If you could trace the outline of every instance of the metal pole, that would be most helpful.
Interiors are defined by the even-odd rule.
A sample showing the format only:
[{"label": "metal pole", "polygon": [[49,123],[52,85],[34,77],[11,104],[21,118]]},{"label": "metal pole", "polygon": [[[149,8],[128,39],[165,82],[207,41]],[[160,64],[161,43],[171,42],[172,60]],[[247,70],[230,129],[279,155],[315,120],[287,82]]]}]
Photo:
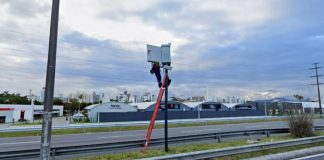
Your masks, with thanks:
[{"label": "metal pole", "polygon": [[50,28],[49,46],[48,55],[47,69],[46,80],[45,94],[44,109],[43,116],[42,131],[40,151],[40,159],[45,160],[49,160],[50,158],[50,147],[51,141],[52,119],[52,114],[51,114],[53,107],[54,83],[55,85],[55,70],[56,60],[57,38],[58,27],[59,11],[59,0],[53,0],[52,3],[51,23]]},{"label": "metal pole", "polygon": [[200,104],[198,102],[198,107],[197,105],[198,111],[198,119],[200,119]]},{"label": "metal pole", "polygon": [[167,77],[166,76],[165,89],[165,108],[164,106],[165,110],[165,152],[168,152],[168,86],[169,84],[168,71],[169,70],[165,69],[165,73]]},{"label": "metal pole", "polygon": [[317,69],[318,69],[317,63],[315,63],[316,78],[317,82],[318,97],[319,101],[320,114],[322,115],[323,112],[321,102],[320,89],[319,78],[317,77],[319,77]]}]

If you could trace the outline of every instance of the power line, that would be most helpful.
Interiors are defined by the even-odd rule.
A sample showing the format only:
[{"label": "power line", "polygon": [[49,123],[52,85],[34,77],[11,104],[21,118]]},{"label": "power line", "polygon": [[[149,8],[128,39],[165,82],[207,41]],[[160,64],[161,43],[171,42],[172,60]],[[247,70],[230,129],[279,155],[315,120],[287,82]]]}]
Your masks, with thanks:
[{"label": "power line", "polygon": [[319,62],[317,62],[312,64],[316,67],[312,68],[309,69],[314,70],[315,70],[315,75],[310,77],[315,78],[316,78],[316,83],[314,84],[310,84],[313,85],[317,85],[318,97],[319,106],[320,110],[320,113],[322,116],[323,112],[321,102],[320,87],[320,85],[324,84],[324,83],[320,83],[319,81],[319,77],[323,76],[318,74],[318,69],[323,68],[318,66]]}]

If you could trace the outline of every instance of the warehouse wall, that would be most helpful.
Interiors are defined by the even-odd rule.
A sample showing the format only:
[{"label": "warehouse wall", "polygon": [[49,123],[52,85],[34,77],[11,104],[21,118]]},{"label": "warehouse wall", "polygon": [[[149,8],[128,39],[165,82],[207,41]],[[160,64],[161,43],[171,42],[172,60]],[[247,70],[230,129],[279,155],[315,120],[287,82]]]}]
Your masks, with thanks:
[{"label": "warehouse wall", "polygon": [[[153,112],[145,111],[147,112],[138,112],[118,113],[113,113],[103,112],[99,113],[99,121],[102,122],[111,122],[132,121],[146,121],[150,120],[151,117]],[[264,111],[250,110],[248,111],[221,111],[217,112],[205,111],[201,111],[200,113],[200,117],[202,118],[206,118],[227,117],[231,117],[252,116],[264,116]],[[180,112],[168,112],[168,118],[171,119],[191,119],[198,118],[198,114],[197,111],[187,111],[183,112],[179,111]],[[163,120],[164,118],[164,112],[159,111],[157,116],[157,120]]]}]

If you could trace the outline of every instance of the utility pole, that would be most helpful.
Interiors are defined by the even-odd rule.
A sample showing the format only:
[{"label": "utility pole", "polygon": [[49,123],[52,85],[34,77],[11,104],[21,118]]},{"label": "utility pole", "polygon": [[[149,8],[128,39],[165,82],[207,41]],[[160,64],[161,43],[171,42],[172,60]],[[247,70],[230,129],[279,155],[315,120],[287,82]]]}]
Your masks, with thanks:
[{"label": "utility pole", "polygon": [[317,62],[312,64],[316,67],[312,68],[310,68],[311,70],[315,70],[315,76],[311,76],[312,78],[316,78],[316,83],[314,84],[310,84],[313,85],[317,85],[318,97],[318,99],[320,111],[321,117],[323,113],[321,101],[320,89],[320,85],[323,84],[324,84],[324,83],[320,83],[319,81],[319,77],[323,76],[318,74],[318,69],[321,68],[323,68],[318,66],[319,62]]},{"label": "utility pole", "polygon": [[265,99],[265,116],[267,116],[267,103]]},{"label": "utility pole", "polygon": [[59,0],[52,0],[52,7],[51,20],[50,31],[49,44],[48,55],[47,70],[46,79],[45,94],[44,109],[43,116],[42,131],[40,151],[40,159],[45,160],[49,160],[50,158],[51,151],[50,147],[51,141],[52,119],[53,99],[54,92],[55,76],[56,57],[57,41],[58,24],[59,14]]}]

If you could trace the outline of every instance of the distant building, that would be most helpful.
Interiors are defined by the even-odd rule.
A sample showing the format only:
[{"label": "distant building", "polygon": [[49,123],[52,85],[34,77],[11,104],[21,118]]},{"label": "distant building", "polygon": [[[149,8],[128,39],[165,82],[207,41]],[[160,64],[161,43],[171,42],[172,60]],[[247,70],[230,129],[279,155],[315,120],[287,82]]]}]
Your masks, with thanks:
[{"label": "distant building", "polygon": [[190,101],[196,102],[200,102],[205,101],[205,97],[201,96],[195,96],[197,97],[192,97],[191,96]]},{"label": "distant building", "polygon": [[130,102],[131,103],[137,103],[138,102],[137,95],[133,95],[132,97],[131,95]]},{"label": "distant building", "polygon": [[98,121],[100,117],[100,113],[104,113],[109,112],[107,113],[116,112],[137,112],[137,108],[133,106],[124,103],[116,102],[107,102],[109,103],[98,104],[94,104],[86,107],[85,110],[87,111],[90,122],[98,122]]},{"label": "distant building", "polygon": [[92,97],[93,95],[93,103],[99,103],[100,101],[100,95],[96,94],[96,92],[93,92]]},{"label": "distant building", "polygon": [[[16,122],[24,120],[32,122],[31,121],[35,120],[33,119],[37,119],[41,118],[44,110],[44,106],[42,105],[25,105],[7,104],[0,104],[0,110],[8,110],[8,108],[12,109],[12,116],[11,115],[11,110],[5,113],[6,114],[8,114],[4,116],[8,117],[13,117],[11,118],[10,122],[14,121]],[[55,105],[54,104],[52,114],[54,117],[63,116],[63,106],[59,106]],[[4,112],[2,112],[3,113],[4,115]]]},{"label": "distant building", "polygon": [[106,95],[108,94],[102,93],[101,94],[101,101],[102,103],[106,103],[110,102],[110,96]]},{"label": "distant building", "polygon": [[45,87],[43,87],[41,91],[40,97],[39,101],[43,103],[45,98]]}]

